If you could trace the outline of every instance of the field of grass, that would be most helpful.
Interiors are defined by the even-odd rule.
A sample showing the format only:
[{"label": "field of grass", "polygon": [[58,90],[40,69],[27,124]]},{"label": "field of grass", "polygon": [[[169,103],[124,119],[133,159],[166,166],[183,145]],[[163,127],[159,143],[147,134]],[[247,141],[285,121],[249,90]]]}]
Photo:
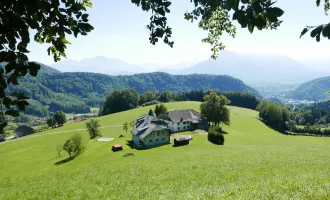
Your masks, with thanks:
[{"label": "field of grass", "polygon": [[[57,129],[50,130],[31,136],[11,142],[0,144],[0,199],[174,199],[330,199],[330,139],[321,137],[289,136],[283,135],[269,128],[257,119],[257,115],[255,111],[230,106],[232,125],[224,128],[228,133],[225,137],[225,146],[219,146],[209,143],[206,135],[194,134],[194,138],[188,146],[175,147],[171,144],[148,150],[135,150],[126,145],[126,141],[131,139],[130,134],[123,131],[121,127],[101,129],[103,136],[116,138],[112,141],[103,143],[88,139],[87,131],[76,131],[84,135],[88,149],[74,160],[60,165],[54,164],[67,158],[66,152],[62,152],[62,158],[57,156],[56,145],[64,143],[74,132],[53,134],[50,132],[85,128],[85,122],[71,123]],[[102,126],[120,125],[133,120],[140,115],[148,112],[151,107],[140,108],[99,118]],[[199,106],[198,102],[167,103],[168,110],[191,108],[198,110]],[[115,142],[123,145],[124,151],[113,153],[110,148]],[[134,156],[122,157],[127,153],[134,153]],[[118,138],[122,133],[125,138]]]}]

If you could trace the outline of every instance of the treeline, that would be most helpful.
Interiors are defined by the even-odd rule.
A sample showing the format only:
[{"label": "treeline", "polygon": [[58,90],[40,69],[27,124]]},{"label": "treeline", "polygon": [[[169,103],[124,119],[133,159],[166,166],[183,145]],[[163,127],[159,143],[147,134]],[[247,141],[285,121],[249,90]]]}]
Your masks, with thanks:
[{"label": "treeline", "polygon": [[99,115],[105,115],[119,112],[135,108],[138,106],[147,106],[162,103],[180,101],[198,101],[202,102],[204,96],[208,95],[212,92],[214,92],[218,95],[222,95],[226,97],[230,101],[229,105],[255,109],[259,102],[259,100],[254,96],[248,93],[240,92],[222,92],[215,90],[214,91],[210,90],[205,91],[199,90],[195,90],[188,92],[183,92],[179,93],[173,92],[147,92],[140,95],[132,88],[128,88],[126,89],[119,89],[114,91],[107,97],[103,107],[101,107]]},{"label": "treeline", "polygon": [[[139,104],[140,105],[149,105],[153,104],[152,102],[156,103],[158,102],[162,102],[167,103],[165,102],[182,101],[197,101],[202,102],[204,96],[210,94],[211,90],[204,91],[202,90],[193,90],[189,92],[183,92],[179,93],[173,92],[147,92],[140,95]],[[247,108],[251,109],[255,109],[258,105],[259,101],[256,97],[251,94],[244,92],[222,92],[215,90],[214,91],[219,95],[224,95],[231,102],[230,105],[235,106]]]},{"label": "treeline", "polygon": [[[327,123],[326,119],[329,115],[328,111],[319,109],[308,110],[304,110],[303,108],[296,109],[288,108],[288,106],[267,101],[263,101],[259,103],[256,109],[259,113],[259,117],[264,123],[273,128],[281,132],[298,134],[303,135],[311,135],[330,136],[330,129],[327,128],[327,126],[323,126],[321,125]],[[320,123],[320,119],[324,119],[324,123]],[[305,125],[303,128],[296,125]],[[314,123],[312,124],[308,122]]]},{"label": "treeline", "polygon": [[289,110],[282,106],[273,102],[263,101],[257,106],[256,110],[259,112],[259,117],[264,123],[273,128],[281,132],[286,132],[284,131],[290,130],[290,114]]},{"label": "treeline", "polygon": [[[37,77],[27,76],[19,80],[20,85],[16,86],[10,85],[7,91],[9,93],[14,91],[18,92],[22,92],[27,96],[38,103],[31,104],[30,108],[26,111],[30,114],[41,117],[49,115],[46,111],[51,112],[62,110],[67,113],[84,113],[89,112],[89,107],[98,107],[103,105],[106,95],[115,90],[121,88],[132,88],[140,94],[150,91],[168,91],[176,93],[184,93],[193,90],[199,90],[204,91],[210,89],[220,90],[224,92],[229,91],[246,92],[260,97],[260,94],[254,89],[246,85],[240,80],[229,76],[213,75],[201,75],[197,74],[191,75],[172,75],[164,73],[151,73],[139,74],[128,76],[111,76],[102,74],[77,72],[75,73],[61,73],[49,67],[42,65],[40,72]],[[177,101],[167,94],[160,96],[161,102]],[[183,96],[179,98],[181,101],[188,98]],[[189,99],[195,100],[190,95]]]}]

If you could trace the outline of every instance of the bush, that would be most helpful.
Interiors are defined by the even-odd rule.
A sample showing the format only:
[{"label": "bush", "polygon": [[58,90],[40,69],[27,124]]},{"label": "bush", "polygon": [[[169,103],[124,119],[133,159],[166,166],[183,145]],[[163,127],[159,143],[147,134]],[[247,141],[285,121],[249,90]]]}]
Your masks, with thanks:
[{"label": "bush", "polygon": [[208,132],[208,140],[212,143],[220,145],[224,145],[225,140],[224,138],[224,134],[223,136],[221,127],[211,126],[210,125]]},{"label": "bush", "polygon": [[76,133],[67,140],[63,146],[63,150],[64,150],[69,154],[70,158],[76,157],[77,156],[82,153],[85,149],[85,148],[82,135]]},{"label": "bush", "polygon": [[153,100],[142,104],[141,106],[143,107],[153,105],[161,103],[160,102],[156,100]]}]

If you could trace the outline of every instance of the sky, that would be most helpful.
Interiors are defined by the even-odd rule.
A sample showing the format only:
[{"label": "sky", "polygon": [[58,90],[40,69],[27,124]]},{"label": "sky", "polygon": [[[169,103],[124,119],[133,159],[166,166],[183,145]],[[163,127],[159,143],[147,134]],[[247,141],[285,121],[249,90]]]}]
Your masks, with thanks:
[{"label": "sky", "polygon": [[[92,0],[93,8],[88,10],[90,23],[95,29],[86,36],[80,36],[76,38],[69,36],[68,39],[72,44],[68,46],[67,53],[67,59],[79,60],[101,56],[119,59],[133,64],[155,63],[166,65],[174,65],[180,63],[193,63],[204,60],[209,59],[211,55],[210,46],[201,42],[201,39],[205,37],[208,33],[199,29],[196,23],[193,24],[183,19],[184,13],[192,9],[192,5],[189,0],[173,0],[171,7],[171,12],[168,16],[168,23],[173,29],[174,49],[160,42],[155,45],[150,44],[148,39],[149,35],[148,31],[145,27],[149,23],[150,13],[142,11],[141,7],[137,7],[128,0]],[[330,16],[324,16],[323,7],[316,7],[315,0],[278,0],[276,5],[284,10],[285,12],[282,18],[284,22],[278,30],[260,31],[256,29],[252,35],[247,29],[242,29],[237,25],[237,34],[235,38],[224,35],[222,41],[225,45],[227,50],[239,53],[266,54],[275,54],[286,55],[299,61],[309,59],[330,59],[329,50],[330,40],[323,39],[318,43],[308,35],[299,40],[299,37],[302,30],[306,25],[317,25],[329,22]],[[32,42],[28,49],[32,52],[29,54],[30,60],[37,61],[49,65],[54,63],[52,57],[47,54],[47,44],[40,45],[39,43]]]}]

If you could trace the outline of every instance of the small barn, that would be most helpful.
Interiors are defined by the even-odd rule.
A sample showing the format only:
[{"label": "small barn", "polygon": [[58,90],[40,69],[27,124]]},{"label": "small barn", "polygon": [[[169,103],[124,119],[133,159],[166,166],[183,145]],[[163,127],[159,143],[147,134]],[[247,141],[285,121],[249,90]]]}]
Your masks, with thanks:
[{"label": "small barn", "polygon": [[116,144],[112,146],[112,151],[114,152],[123,150],[123,149],[122,145],[118,144]]},{"label": "small barn", "polygon": [[188,136],[176,136],[174,140],[174,146],[179,146],[188,145],[190,140],[192,140],[192,136],[190,135],[186,135]]},{"label": "small barn", "polygon": [[24,125],[20,125],[22,126],[19,126],[15,129],[13,133],[14,133],[14,138],[18,138],[21,137],[35,133],[35,130],[32,128]]}]

